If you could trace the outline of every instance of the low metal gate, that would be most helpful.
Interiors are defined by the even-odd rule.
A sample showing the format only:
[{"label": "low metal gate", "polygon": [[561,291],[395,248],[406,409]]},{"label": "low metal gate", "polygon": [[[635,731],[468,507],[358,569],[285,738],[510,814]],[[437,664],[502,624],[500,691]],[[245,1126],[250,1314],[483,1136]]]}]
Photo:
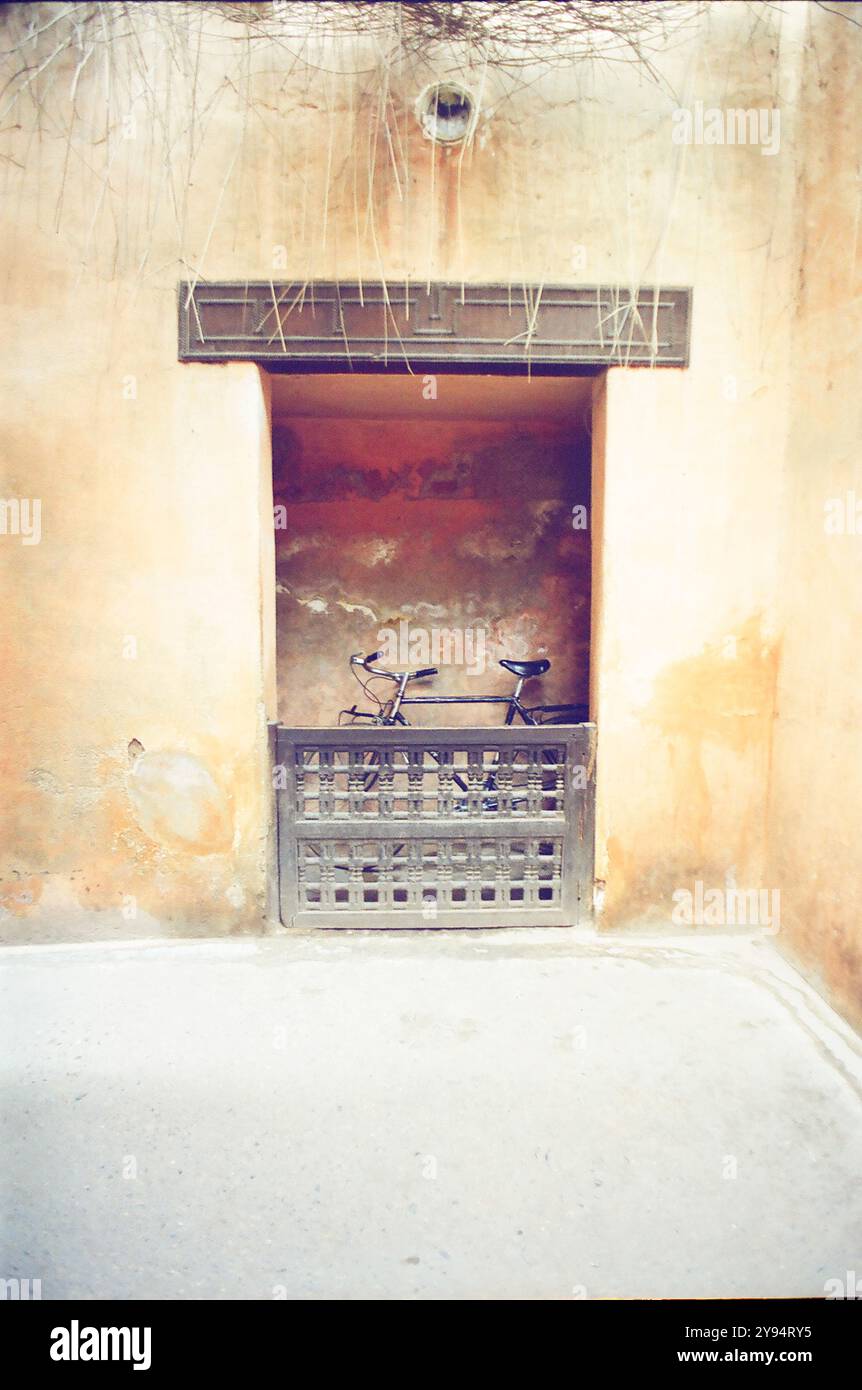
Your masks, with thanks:
[{"label": "low metal gate", "polygon": [[365,728],[352,726],[333,730],[277,727],[274,778],[278,813],[280,914],[285,926],[343,928],[479,927],[485,925],[574,925],[592,915],[595,725],[476,729]]}]

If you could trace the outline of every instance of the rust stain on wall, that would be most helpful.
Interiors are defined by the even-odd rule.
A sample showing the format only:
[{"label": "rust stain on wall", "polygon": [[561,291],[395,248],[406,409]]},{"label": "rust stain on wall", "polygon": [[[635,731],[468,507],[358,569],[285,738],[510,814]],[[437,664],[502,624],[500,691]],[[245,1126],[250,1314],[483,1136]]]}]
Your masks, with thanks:
[{"label": "rust stain on wall", "polygon": [[[604,925],[617,926],[648,918],[668,922],[676,888],[691,886],[693,864],[704,883],[723,888],[729,872],[747,883],[749,873],[759,874],[766,832],[766,806],[735,799],[736,785],[745,786],[750,777],[727,778],[729,768],[755,775],[760,783],[768,784],[780,650],[779,643],[764,632],[761,614],[753,614],[740,625],[706,644],[700,653],[669,665],[656,679],[651,700],[640,712],[643,750],[656,757],[650,726],[657,727],[661,736],[661,772],[663,816],[672,833],[669,841],[656,837],[649,809],[649,776],[641,757],[631,786],[641,810],[629,818],[635,831],[608,835],[608,877]],[[629,746],[638,749],[637,736]]]},{"label": "rust stain on wall", "polygon": [[671,664],[658,676],[651,701],[643,717],[659,726],[668,736],[688,737],[700,744],[710,740],[740,752],[754,743],[761,744],[768,740],[775,708],[779,653],[778,642],[763,635],[761,615],[752,615],[739,627],[705,646],[700,655]]}]

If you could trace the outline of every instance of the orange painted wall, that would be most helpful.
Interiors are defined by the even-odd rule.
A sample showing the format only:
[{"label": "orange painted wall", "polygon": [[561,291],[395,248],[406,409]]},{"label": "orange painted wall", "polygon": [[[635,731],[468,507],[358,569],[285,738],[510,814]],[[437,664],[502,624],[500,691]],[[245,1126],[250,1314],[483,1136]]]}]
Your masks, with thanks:
[{"label": "orange painted wall", "polygon": [[862,258],[858,170],[862,165],[862,86],[859,81],[862,35],[846,22],[835,27],[823,11],[813,12],[799,111],[803,176],[800,183],[799,254],[802,265],[793,331],[793,393],[780,498],[782,638],[769,795],[767,881],[781,887],[784,921],[779,941],[845,1013],[862,1028],[862,691],[858,658],[862,625]]}]

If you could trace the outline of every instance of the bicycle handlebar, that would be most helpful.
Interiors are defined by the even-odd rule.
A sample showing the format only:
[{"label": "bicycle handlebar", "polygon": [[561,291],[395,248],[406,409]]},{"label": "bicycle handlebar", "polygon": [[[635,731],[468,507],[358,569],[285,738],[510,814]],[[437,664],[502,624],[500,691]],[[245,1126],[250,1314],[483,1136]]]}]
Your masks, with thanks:
[{"label": "bicycle handlebar", "polygon": [[412,672],[405,671],[399,672],[392,672],[373,667],[372,663],[380,657],[380,651],[364,656],[360,653],[350,656],[350,664],[360,665],[371,674],[398,681],[428,677],[438,674],[438,668],[422,668]]}]

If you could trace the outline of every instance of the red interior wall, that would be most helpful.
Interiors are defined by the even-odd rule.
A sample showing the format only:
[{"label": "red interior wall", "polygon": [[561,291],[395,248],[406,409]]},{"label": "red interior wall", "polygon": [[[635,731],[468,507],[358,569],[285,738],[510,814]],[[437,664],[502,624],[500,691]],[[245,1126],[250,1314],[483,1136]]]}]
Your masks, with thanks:
[{"label": "red interior wall", "polygon": [[[527,684],[524,694],[533,703],[586,702],[589,694],[590,531],[573,527],[572,506],[589,503],[589,440],[582,425],[558,421],[412,420],[294,418],[273,421],[274,491],[278,511],[276,538],[279,718],[286,725],[332,726],[343,706],[367,704],[348,667],[349,654],[379,648],[381,630],[390,628],[434,649],[434,628],[459,630],[470,662],[442,664],[439,677],[416,687],[416,693],[504,693],[513,679],[496,664],[501,657],[549,657],[550,673]],[[463,710],[447,707],[405,711],[413,724],[499,723],[500,709],[479,706]]]}]

